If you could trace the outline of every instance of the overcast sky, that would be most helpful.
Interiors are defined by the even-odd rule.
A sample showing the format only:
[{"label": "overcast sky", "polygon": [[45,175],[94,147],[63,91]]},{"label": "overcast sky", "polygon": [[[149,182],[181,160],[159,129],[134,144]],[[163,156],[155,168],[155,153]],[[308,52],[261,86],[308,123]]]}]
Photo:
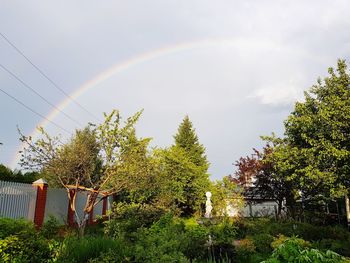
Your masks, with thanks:
[{"label": "overcast sky", "polygon": [[[70,94],[86,83],[115,65],[123,65],[132,59],[133,63],[102,80],[75,99],[95,115],[102,117],[102,113],[117,108],[126,117],[143,108],[144,112],[137,126],[138,136],[153,138],[152,146],[166,147],[173,143],[173,136],[184,116],[188,114],[193,123],[201,143],[206,147],[213,180],[234,172],[232,163],[240,157],[251,153],[252,147],[262,147],[259,135],[283,134],[283,122],[292,110],[295,101],[303,97],[303,92],[315,83],[318,77],[326,76],[328,67],[335,65],[338,58],[349,59],[350,49],[350,1],[248,1],[165,0],[131,1],[6,1],[0,0],[0,32],[5,36],[60,87]],[[24,134],[30,134],[43,119],[0,92],[0,155],[0,162],[10,166],[20,145],[16,125],[20,127]],[[66,97],[41,75],[12,47],[0,36],[0,64],[12,72],[51,103],[58,106]],[[45,117],[54,109],[0,67],[0,88]],[[97,120],[73,103],[60,110],[83,125]],[[80,126],[61,113],[51,120],[71,132]],[[53,135],[60,133],[67,138],[69,134],[49,123],[45,128]]]}]

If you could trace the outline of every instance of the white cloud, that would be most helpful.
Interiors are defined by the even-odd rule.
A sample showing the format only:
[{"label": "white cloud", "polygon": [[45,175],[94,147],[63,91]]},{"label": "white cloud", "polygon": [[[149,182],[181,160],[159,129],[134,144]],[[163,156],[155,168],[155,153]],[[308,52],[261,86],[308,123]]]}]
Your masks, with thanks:
[{"label": "white cloud", "polygon": [[289,86],[285,87],[285,85],[281,84],[280,86],[276,87],[267,87],[255,90],[252,94],[247,97],[249,98],[253,98],[257,99],[260,103],[264,105],[277,106],[287,106],[293,104],[296,100],[300,99],[300,94],[302,94],[299,89],[298,89],[294,86]]}]

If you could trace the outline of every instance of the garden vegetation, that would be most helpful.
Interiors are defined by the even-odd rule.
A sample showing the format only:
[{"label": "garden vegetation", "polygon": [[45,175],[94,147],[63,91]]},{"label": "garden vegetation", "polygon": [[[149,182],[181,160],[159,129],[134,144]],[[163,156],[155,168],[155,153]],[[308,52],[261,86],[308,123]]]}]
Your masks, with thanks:
[{"label": "garden vegetation", "polygon": [[[42,137],[35,141],[21,133],[20,139],[27,144],[21,160],[22,167],[33,172],[24,174],[0,167],[0,179],[24,182],[33,177],[46,179],[51,187],[62,187],[66,189],[71,209],[75,212],[76,229],[59,224],[52,216],[38,231],[30,221],[0,218],[0,262],[249,262],[350,262],[350,235],[346,223],[344,199],[349,195],[350,186],[350,78],[345,61],[339,60],[337,70],[329,68],[329,76],[321,80],[306,93],[304,102],[297,102],[293,111],[285,122],[285,133],[283,137],[269,136],[261,137],[267,144],[262,150],[255,149],[252,155],[240,158],[236,163],[237,170],[233,174],[215,182],[210,181],[208,171],[209,166],[204,147],[200,142],[190,119],[187,115],[180,124],[172,145],[165,148],[150,148],[151,138],[138,138],[135,127],[143,112],[141,111],[123,121],[119,111],[115,110],[105,115],[102,124],[90,124],[82,130],[77,130],[73,136],[65,142],[58,136],[51,136],[41,129]],[[262,218],[227,217],[225,207],[229,204],[238,210],[245,205],[245,200],[275,200],[277,208],[275,216]],[[108,219],[101,219],[91,226],[87,224],[89,215],[105,194],[113,197],[113,208],[109,213]],[[206,190],[212,192],[213,209],[211,218],[204,218]],[[76,195],[80,190],[88,193],[84,209],[79,214],[75,205]],[[336,208],[336,213],[329,213],[332,206]]]}]

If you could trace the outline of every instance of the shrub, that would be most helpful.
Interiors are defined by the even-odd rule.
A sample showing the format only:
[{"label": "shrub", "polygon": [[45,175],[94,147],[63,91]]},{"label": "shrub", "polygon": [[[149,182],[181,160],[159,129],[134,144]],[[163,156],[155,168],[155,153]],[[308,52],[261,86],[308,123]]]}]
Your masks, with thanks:
[{"label": "shrub", "polygon": [[207,251],[207,244],[209,235],[209,231],[205,226],[201,225],[200,226],[194,218],[191,218],[184,221],[185,227],[185,235],[184,252],[185,256],[191,260],[196,259],[204,259],[205,256]]},{"label": "shrub", "polygon": [[89,259],[88,262],[89,263],[102,263],[121,262],[130,262],[130,255],[129,257],[127,252],[126,254],[124,250],[121,254],[121,251],[109,250],[107,252],[103,253],[101,253],[99,257],[93,259]]},{"label": "shrub", "polygon": [[272,255],[269,259],[265,261],[265,263],[294,262],[302,263],[311,262],[320,263],[324,262],[335,263],[346,262],[345,258],[334,252],[330,251],[323,252],[319,250],[315,249],[305,248],[305,241],[301,239],[293,237],[285,240],[275,249]]},{"label": "shrub", "polygon": [[18,234],[24,231],[24,232],[31,233],[35,233],[35,229],[33,223],[23,219],[0,218],[0,239],[2,239],[12,235]]},{"label": "shrub", "polygon": [[315,243],[315,247],[320,249],[327,250],[331,250],[336,252],[337,253],[347,257],[350,257],[350,240],[346,241],[330,239],[323,239]]},{"label": "shrub", "polygon": [[106,234],[111,237],[124,237],[128,239],[132,239],[133,234],[141,227],[148,227],[158,220],[159,220],[162,215],[164,215],[164,211],[161,209],[150,205],[144,204],[137,204],[133,203],[129,204],[125,203],[120,203],[114,206],[112,216],[112,220],[106,222],[105,231]]},{"label": "shrub", "polygon": [[0,218],[0,254],[1,262],[46,262],[50,259],[52,255],[52,251],[50,248],[49,242],[42,237],[38,235],[32,222],[30,222],[23,219],[18,219]]},{"label": "shrub", "polygon": [[252,236],[251,237],[256,248],[256,251],[263,254],[268,254],[272,252],[272,250],[271,243],[272,243],[274,239],[272,235],[265,233],[261,233],[263,234],[259,234]]},{"label": "shrub", "polygon": [[4,239],[0,239],[0,254],[1,262],[46,262],[52,258],[53,251],[50,248],[49,244],[46,240],[35,234],[34,235],[23,232],[21,234],[8,236]]},{"label": "shrub", "polygon": [[101,237],[86,237],[79,239],[75,237],[70,237],[65,239],[60,249],[57,261],[60,262],[65,262],[84,263],[90,260],[98,258],[103,254],[111,250],[115,251],[121,255],[127,255],[126,246],[119,240],[114,240],[109,238]]},{"label": "shrub", "polygon": [[134,262],[188,262],[188,260],[185,256],[184,253],[186,245],[186,237],[184,234],[184,223],[175,221],[171,214],[167,214],[149,228],[150,229],[142,228],[137,233],[137,237],[134,250]]},{"label": "shrub", "polygon": [[231,245],[232,247],[233,241],[237,235],[237,228],[234,224],[228,217],[224,217],[221,222],[211,225],[210,229],[210,233],[212,237],[214,244],[219,245]]},{"label": "shrub", "polygon": [[217,260],[219,260],[226,257],[231,258],[235,257],[235,252],[233,242],[237,235],[237,228],[233,221],[229,217],[224,217],[220,222],[210,225],[209,227],[211,242],[210,254]]},{"label": "shrub", "polygon": [[58,235],[60,228],[60,224],[59,222],[54,216],[50,215],[48,220],[44,222],[44,223],[40,230],[41,235],[49,239],[54,237],[57,235]]},{"label": "shrub", "polygon": [[246,239],[239,240],[235,242],[235,248],[237,252],[238,255],[249,255],[255,252],[256,250],[256,248],[254,244],[252,239],[248,238],[244,238]]},{"label": "shrub", "polygon": [[312,225],[308,223],[294,222],[271,222],[266,228],[265,232],[277,237],[278,234],[282,234],[286,236],[291,236],[295,235],[309,241],[315,241],[323,239],[329,238],[337,240],[350,240],[350,234],[347,230],[342,227],[338,226],[322,226]]},{"label": "shrub", "polygon": [[105,228],[104,227],[106,223],[102,222],[98,222],[91,225],[87,225],[85,229],[85,235],[90,236],[104,236],[105,232]]},{"label": "shrub", "polygon": [[273,242],[271,243],[271,247],[275,249],[279,247],[287,241],[289,241],[289,242],[297,245],[304,248],[306,247],[310,247],[311,246],[310,242],[309,242],[297,237],[294,237],[290,238],[285,236],[281,234],[276,238],[273,238]]},{"label": "shrub", "polygon": [[238,231],[237,233],[238,237],[243,238],[248,235],[252,236],[255,235],[263,233],[269,233],[268,228],[269,230],[268,225],[271,224],[271,219],[267,218],[258,218],[248,219],[244,218],[240,220],[236,223],[236,224]]}]

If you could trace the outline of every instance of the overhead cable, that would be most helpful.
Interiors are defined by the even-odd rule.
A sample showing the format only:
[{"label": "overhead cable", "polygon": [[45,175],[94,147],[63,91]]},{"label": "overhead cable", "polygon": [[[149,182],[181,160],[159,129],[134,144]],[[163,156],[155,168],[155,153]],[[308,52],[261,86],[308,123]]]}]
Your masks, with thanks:
[{"label": "overhead cable", "polygon": [[0,63],[0,67],[4,70],[28,89],[30,90],[39,97],[53,108],[59,112],[61,113],[72,121],[80,126],[82,126],[79,122],[64,112],[55,105],[49,101],[38,92],[26,83],[16,75],[7,68]]},{"label": "overhead cable", "polygon": [[0,91],[15,101],[20,104],[28,110],[42,118],[49,122],[55,126],[66,132],[66,133],[70,135],[71,133],[66,129],[61,126],[53,121],[49,119],[43,115],[39,113],[22,102],[15,97],[11,95],[2,89],[0,87]]},{"label": "overhead cable", "polygon": [[57,84],[46,74],[28,58],[25,54],[12,43],[4,34],[0,32],[0,36],[11,46],[28,62],[45,78],[57,89],[69,99],[91,116],[97,120],[100,121],[98,117],[89,111],[79,103],[73,98],[63,89]]}]

